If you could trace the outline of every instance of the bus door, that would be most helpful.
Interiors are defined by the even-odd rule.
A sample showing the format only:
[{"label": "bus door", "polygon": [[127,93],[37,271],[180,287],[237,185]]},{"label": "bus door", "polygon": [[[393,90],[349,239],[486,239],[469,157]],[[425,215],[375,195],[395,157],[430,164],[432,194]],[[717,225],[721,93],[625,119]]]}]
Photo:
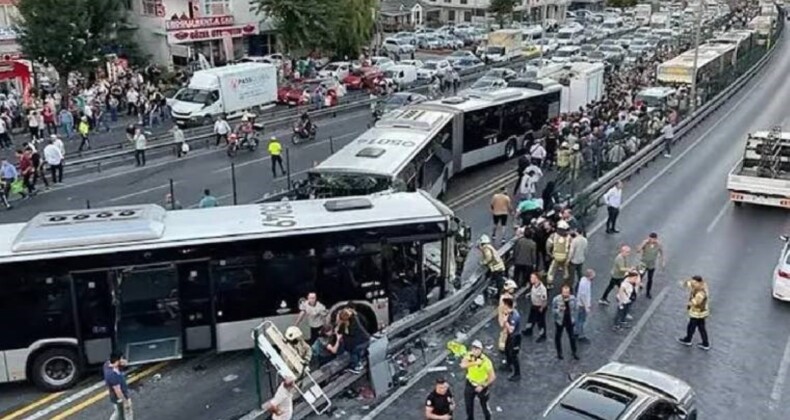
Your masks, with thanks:
[{"label": "bus door", "polygon": [[203,350],[213,348],[214,344],[213,328],[214,320],[213,300],[211,294],[211,286],[209,274],[209,260],[178,262],[178,278],[182,318],[184,333],[184,351]]},{"label": "bus door", "polygon": [[115,279],[116,341],[118,350],[123,351],[130,364],[136,364],[180,358],[182,354],[182,323],[179,296],[179,279],[176,267],[172,264],[131,267],[119,270]]}]

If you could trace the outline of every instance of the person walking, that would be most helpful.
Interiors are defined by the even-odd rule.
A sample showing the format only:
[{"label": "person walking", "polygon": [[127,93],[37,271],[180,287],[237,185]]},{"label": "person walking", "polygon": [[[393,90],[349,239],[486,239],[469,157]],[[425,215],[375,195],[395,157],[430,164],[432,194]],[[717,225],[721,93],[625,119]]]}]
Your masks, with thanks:
[{"label": "person walking", "polygon": [[45,189],[49,189],[49,183],[45,175],[44,167],[45,161],[42,157],[42,153],[39,153],[34,147],[30,146],[29,149],[31,153],[30,155],[33,168],[33,178],[32,182],[34,186],[37,184],[39,179],[41,179],[44,185]]},{"label": "person walking", "polygon": [[438,378],[435,383],[434,388],[429,394],[426,399],[425,405],[424,414],[426,420],[452,420],[452,415],[455,408],[455,404],[449,384],[444,378]]},{"label": "person walking", "polygon": [[262,409],[267,412],[272,414],[271,420],[291,420],[293,417],[293,392],[295,388],[295,383],[296,379],[291,373],[282,374],[282,381],[278,387],[272,399],[262,405]]},{"label": "person walking", "polygon": [[537,264],[537,244],[532,238],[531,232],[522,227],[516,230],[517,239],[513,247],[513,253],[514,273],[513,277],[517,285],[521,287],[526,286]]},{"label": "person walking", "polygon": [[630,266],[629,265],[628,257],[630,256],[631,248],[627,245],[623,245],[615,258],[611,272],[611,276],[610,281],[602,296],[599,300],[599,304],[604,305],[609,305],[608,298],[609,293],[613,290],[620,287],[621,283],[625,278]]},{"label": "person walking", "polygon": [[620,232],[616,228],[616,224],[622,202],[622,195],[623,181],[617,181],[604,195],[604,202],[606,203],[607,209],[606,234],[618,233]]},{"label": "person walking", "polygon": [[228,142],[228,136],[232,131],[230,126],[223,116],[221,115],[217,117],[213,130],[215,135],[215,146],[219,147],[222,140],[226,143]]},{"label": "person walking", "polygon": [[133,416],[132,405],[127,381],[122,369],[127,363],[121,352],[112,352],[109,359],[103,366],[103,377],[105,385],[108,389],[110,401],[113,407],[113,413],[109,420],[133,420]]},{"label": "person walking", "polygon": [[460,367],[467,370],[464,393],[464,399],[466,412],[468,420],[474,420],[474,399],[477,398],[480,402],[483,414],[485,420],[490,420],[492,416],[488,402],[490,397],[490,387],[496,379],[492,361],[483,353],[483,344],[478,340],[474,340],[471,344],[471,350],[460,360]]},{"label": "person walking", "polygon": [[710,344],[706,327],[706,321],[710,314],[709,301],[709,292],[707,284],[700,275],[695,275],[690,279],[684,282],[684,286],[689,292],[689,296],[687,306],[688,320],[686,336],[676,339],[682,344],[688,346],[692,346],[692,337],[698,329],[702,340],[696,347],[705,350],[710,350]]},{"label": "person walking", "polygon": [[551,258],[551,262],[547,271],[547,276],[546,280],[548,289],[552,289],[557,269],[561,269],[563,274],[563,280],[567,282],[570,278],[569,265],[569,258],[571,242],[572,239],[569,234],[569,230],[570,226],[564,220],[560,220],[557,224],[557,230],[549,236],[546,245],[547,251]]},{"label": "person walking", "polygon": [[647,275],[646,296],[649,299],[653,298],[651,294],[653,282],[658,260],[660,258],[662,270],[666,267],[666,261],[664,249],[658,238],[658,234],[653,232],[648,235],[648,238],[644,240],[638,249],[641,259],[641,263],[644,267]]},{"label": "person walking", "polygon": [[505,227],[506,229],[509,214],[513,213],[513,208],[512,201],[508,194],[507,195],[506,187],[502,187],[499,191],[493,195],[490,205],[490,210],[492,214],[493,223],[492,236],[492,241],[496,241],[500,230],[502,234],[500,240],[501,245],[505,243]]},{"label": "person walking", "polygon": [[571,274],[571,284],[578,288],[578,283],[582,277],[583,266],[586,260],[586,253],[588,244],[588,240],[583,234],[572,228],[570,232],[571,241],[570,245],[569,266],[569,270]]},{"label": "person walking", "polygon": [[541,281],[537,273],[532,273],[530,279],[531,288],[529,295],[531,305],[527,321],[527,326],[521,333],[526,336],[532,336],[533,329],[537,324],[539,336],[535,342],[542,342],[546,340],[546,312],[548,304],[548,291]]},{"label": "person walking", "polygon": [[543,167],[547,156],[547,152],[543,145],[542,146],[542,141],[538,139],[531,147],[529,152],[531,160],[535,165],[539,167]]},{"label": "person walking", "polygon": [[74,117],[70,111],[64,108],[59,112],[58,117],[61,129],[65,137],[70,140],[72,138],[74,130]]},{"label": "person walking", "polygon": [[566,331],[570,342],[573,360],[579,360],[574,332],[574,324],[577,318],[578,308],[577,298],[571,294],[570,286],[566,284],[561,287],[561,293],[552,299],[552,311],[555,324],[555,345],[557,358],[563,360],[562,341],[562,333]]},{"label": "person walking", "polygon": [[324,304],[318,301],[316,292],[311,292],[307,294],[306,299],[301,299],[299,303],[300,312],[294,324],[294,325],[299,326],[303,320],[307,320],[308,327],[310,328],[310,335],[309,342],[311,345],[318,339],[321,334],[321,330],[325,323],[325,321],[328,311]]},{"label": "person walking", "polygon": [[505,321],[502,325],[507,333],[506,337],[505,350],[506,363],[512,369],[512,373],[508,378],[509,381],[515,382],[521,379],[519,356],[521,340],[520,328],[521,320],[521,315],[514,305],[514,297],[507,297],[502,300],[506,310],[507,315]]},{"label": "person walking", "polygon": [[277,178],[277,173],[276,169],[278,165],[283,176],[285,176],[286,172],[283,166],[282,153],[282,145],[276,137],[272,136],[269,141],[268,147],[267,149],[271,159],[271,166],[272,174],[273,178]]},{"label": "person walking", "polygon": [[177,158],[180,158],[188,153],[189,147],[186,142],[184,133],[182,129],[176,124],[171,130],[173,137],[173,142],[175,146]]},{"label": "person walking", "polygon": [[663,146],[664,154],[663,154],[665,158],[671,158],[671,148],[674,141],[674,126],[667,116],[664,121],[664,125],[661,130],[661,134],[663,135]]},{"label": "person walking", "polygon": [[617,311],[615,317],[613,329],[617,331],[621,330],[629,326],[627,322],[631,306],[636,298],[638,288],[641,282],[641,279],[638,272],[634,271],[629,271],[626,276],[626,277],[621,283],[616,294],[616,298],[618,305]]},{"label": "person walking", "polygon": [[499,352],[505,352],[508,333],[506,324],[508,315],[510,310],[504,303],[504,299],[514,299],[517,286],[513,280],[507,280],[504,284],[499,300],[498,313],[498,323],[500,326],[500,334],[497,343]]},{"label": "person walking", "polygon": [[486,235],[481,235],[481,236],[478,242],[478,248],[481,253],[481,264],[487,267],[490,280],[495,288],[494,294],[503,288],[505,269],[505,264],[492,244],[490,238]]},{"label": "person walking", "polygon": [[209,189],[204,189],[204,194],[201,200],[199,201],[198,206],[200,208],[209,208],[218,206],[218,202],[216,198],[212,196]]},{"label": "person walking", "polygon": [[143,133],[141,128],[137,127],[133,138],[133,142],[135,150],[135,154],[136,166],[141,167],[146,165],[146,158],[145,153],[147,146],[147,139]]},{"label": "person walking", "polygon": [[575,326],[575,331],[576,339],[581,343],[587,343],[589,340],[586,335],[584,329],[587,319],[592,310],[591,301],[592,303],[592,283],[595,277],[595,271],[592,269],[587,269],[584,276],[580,278],[576,295],[578,303],[578,311]]},{"label": "person walking", "polygon": [[86,145],[89,150],[91,147],[89,140],[90,125],[86,116],[82,116],[80,121],[78,125],[78,132],[81,138],[81,142],[78,148],[78,151],[81,152]]},{"label": "person walking", "polygon": [[13,143],[10,136],[9,131],[9,126],[4,118],[0,118],[0,149],[13,148]]},{"label": "person walking", "polygon": [[63,162],[64,158],[59,147],[55,143],[56,135],[52,134],[48,140],[48,144],[44,147],[43,153],[44,159],[49,167],[53,184],[63,183]]}]

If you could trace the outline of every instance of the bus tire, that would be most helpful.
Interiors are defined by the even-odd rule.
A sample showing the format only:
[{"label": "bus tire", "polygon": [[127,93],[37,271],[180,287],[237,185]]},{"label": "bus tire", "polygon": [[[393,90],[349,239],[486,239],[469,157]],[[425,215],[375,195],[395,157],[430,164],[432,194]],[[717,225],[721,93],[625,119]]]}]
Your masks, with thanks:
[{"label": "bus tire", "polygon": [[504,156],[506,160],[509,160],[515,157],[516,151],[516,146],[514,141],[513,140],[509,140],[505,147],[505,151]]},{"label": "bus tire", "polygon": [[743,202],[739,201],[734,201],[733,203],[735,207],[741,207],[743,204]]},{"label": "bus tire", "polygon": [[51,347],[36,353],[29,371],[29,379],[39,388],[51,392],[64,390],[73,387],[81,377],[83,372],[83,366],[76,350],[65,347]]}]

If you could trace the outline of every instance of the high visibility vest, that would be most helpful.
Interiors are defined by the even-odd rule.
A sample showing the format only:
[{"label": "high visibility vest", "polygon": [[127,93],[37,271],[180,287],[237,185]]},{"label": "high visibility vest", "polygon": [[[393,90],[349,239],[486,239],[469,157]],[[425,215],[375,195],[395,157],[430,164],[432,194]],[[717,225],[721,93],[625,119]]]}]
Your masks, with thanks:
[{"label": "high visibility vest", "polygon": [[567,260],[569,256],[570,246],[570,237],[566,235],[565,236],[554,233],[552,243],[553,243],[552,252],[552,258],[559,263],[563,263]]},{"label": "high visibility vest", "polygon": [[276,141],[271,141],[268,145],[268,151],[270,155],[274,156],[278,156],[280,155],[282,150],[282,146],[279,142],[279,141],[274,140]]},{"label": "high visibility vest", "polygon": [[483,259],[484,263],[491,272],[501,272],[505,270],[505,266],[503,261],[497,253],[495,248],[491,244],[486,244],[482,246]]},{"label": "high visibility vest", "polygon": [[485,384],[488,378],[489,372],[493,370],[493,365],[491,361],[485,354],[481,354],[480,359],[481,359],[481,363],[467,368],[467,372],[466,379],[475,386],[479,385],[481,386]]}]

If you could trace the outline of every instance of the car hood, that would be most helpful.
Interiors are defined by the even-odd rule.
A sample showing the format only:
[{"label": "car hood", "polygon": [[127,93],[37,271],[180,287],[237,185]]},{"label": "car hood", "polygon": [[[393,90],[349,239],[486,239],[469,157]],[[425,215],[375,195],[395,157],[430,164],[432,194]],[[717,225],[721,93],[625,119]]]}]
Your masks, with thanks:
[{"label": "car hood", "polygon": [[189,102],[185,102],[179,101],[174,100],[171,106],[173,112],[180,114],[190,114],[194,112],[198,111],[204,108],[203,104]]},{"label": "car hood", "polygon": [[640,383],[659,390],[673,397],[676,401],[680,402],[684,401],[687,396],[693,393],[692,388],[684,381],[664,373],[644,367],[633,365],[611,362],[601,368],[594,373],[597,375],[602,375],[611,376],[631,382]]}]

